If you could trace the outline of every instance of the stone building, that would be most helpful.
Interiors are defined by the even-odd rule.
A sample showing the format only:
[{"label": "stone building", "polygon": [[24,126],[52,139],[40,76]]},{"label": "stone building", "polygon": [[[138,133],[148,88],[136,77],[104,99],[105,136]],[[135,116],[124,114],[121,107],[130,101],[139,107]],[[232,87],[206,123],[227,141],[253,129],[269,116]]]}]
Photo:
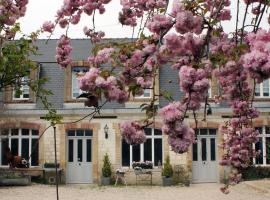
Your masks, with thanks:
[{"label": "stone building", "polygon": [[[191,147],[189,153],[178,155],[171,151],[167,141],[167,136],[161,133],[161,119],[157,117],[154,127],[146,129],[147,139],[146,143],[136,146],[131,146],[122,141],[119,129],[119,123],[126,120],[137,120],[145,118],[139,107],[141,103],[148,102],[151,97],[151,92],[146,89],[143,96],[131,98],[129,102],[122,105],[112,102],[106,104],[101,111],[100,115],[96,115],[91,121],[88,117],[76,123],[65,123],[56,126],[57,146],[57,154],[61,168],[63,168],[66,183],[99,183],[101,175],[102,162],[104,154],[108,153],[111,162],[114,170],[121,168],[125,170],[128,184],[135,183],[135,176],[131,166],[132,161],[142,161],[149,160],[154,163],[153,180],[155,184],[161,184],[161,166],[166,156],[170,156],[171,164],[175,166],[181,165],[190,171],[192,182],[218,182],[224,179],[224,169],[217,164],[223,151],[217,146],[221,139],[218,128],[231,117],[231,112],[227,104],[223,103],[215,104],[212,97],[218,94],[219,90],[215,80],[211,80],[212,87],[209,91],[212,114],[207,116],[207,122],[202,121],[203,111],[198,114],[198,142]],[[16,96],[11,90],[7,90],[1,94],[0,137],[0,167],[8,167],[3,152],[5,145],[9,145],[13,153],[27,158],[32,152],[30,160],[31,168],[41,169],[44,163],[54,162],[54,151],[53,128],[49,128],[40,139],[36,149],[35,145],[39,137],[50,124],[42,119],[46,112],[43,108],[41,102],[36,99],[30,89],[24,85],[22,95]],[[56,40],[50,40],[47,45],[44,40],[37,41],[40,55],[33,57],[39,66],[39,70],[31,72],[32,78],[48,77],[50,79],[44,86],[55,94],[48,99],[64,118],[63,122],[70,122],[78,120],[92,112],[92,108],[85,107],[83,100],[75,99],[80,92],[76,79],[76,73],[87,71],[88,65],[86,61],[91,48],[90,40],[72,39],[73,52],[72,56],[74,61],[67,69],[63,70],[55,63],[54,55],[55,55]],[[262,156],[255,160],[257,165],[270,165],[270,149],[266,147],[270,145],[270,132],[269,105],[270,89],[269,80],[261,84],[256,86],[256,93],[255,104],[259,109],[262,115],[253,123],[261,129],[260,141],[255,148],[262,150]],[[167,90],[172,93],[175,100],[182,97],[178,84],[178,73],[169,67],[162,67],[159,72],[159,78],[156,90]],[[191,126],[195,127],[191,112],[186,119]],[[160,108],[169,103],[161,97],[158,102]]]}]

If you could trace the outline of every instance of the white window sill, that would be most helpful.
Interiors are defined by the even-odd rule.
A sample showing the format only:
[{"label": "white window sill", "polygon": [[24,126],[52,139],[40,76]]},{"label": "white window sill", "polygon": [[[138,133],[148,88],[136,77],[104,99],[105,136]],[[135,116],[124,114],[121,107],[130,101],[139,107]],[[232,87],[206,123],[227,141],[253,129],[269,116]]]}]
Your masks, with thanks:
[{"label": "white window sill", "polygon": [[13,103],[5,104],[4,107],[11,110],[24,109],[35,109],[36,107],[36,103],[18,103],[20,102],[16,103],[17,102]]}]

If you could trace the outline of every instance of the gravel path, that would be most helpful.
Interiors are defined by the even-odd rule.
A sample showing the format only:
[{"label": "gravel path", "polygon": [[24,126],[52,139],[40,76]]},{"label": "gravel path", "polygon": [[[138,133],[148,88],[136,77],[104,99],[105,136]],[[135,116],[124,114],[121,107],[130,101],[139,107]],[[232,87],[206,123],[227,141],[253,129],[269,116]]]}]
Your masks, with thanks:
[{"label": "gravel path", "polygon": [[[230,194],[226,195],[222,194],[219,190],[221,185],[217,184],[195,184],[190,187],[183,187],[175,186],[177,187],[142,186],[134,187],[136,186],[120,187],[104,187],[80,185],[76,185],[60,186],[59,190],[60,200],[153,200],[224,200],[270,200],[270,193],[256,190],[243,183],[232,188]],[[46,185],[34,185],[27,187],[0,187],[0,200],[52,200],[56,199],[55,191],[55,187]]]}]

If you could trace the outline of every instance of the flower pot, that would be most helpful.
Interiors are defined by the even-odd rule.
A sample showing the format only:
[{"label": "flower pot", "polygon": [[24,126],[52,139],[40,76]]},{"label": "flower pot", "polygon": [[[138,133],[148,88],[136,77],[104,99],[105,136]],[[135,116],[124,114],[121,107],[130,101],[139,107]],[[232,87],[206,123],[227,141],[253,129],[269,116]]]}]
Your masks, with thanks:
[{"label": "flower pot", "polygon": [[0,186],[27,186],[31,184],[31,178],[30,176],[28,177],[24,177],[8,178],[0,178]]},{"label": "flower pot", "polygon": [[173,182],[173,181],[172,177],[162,177],[163,182],[163,186],[171,186]]},{"label": "flower pot", "polygon": [[111,178],[109,177],[101,177],[101,185],[110,185],[110,182]]}]

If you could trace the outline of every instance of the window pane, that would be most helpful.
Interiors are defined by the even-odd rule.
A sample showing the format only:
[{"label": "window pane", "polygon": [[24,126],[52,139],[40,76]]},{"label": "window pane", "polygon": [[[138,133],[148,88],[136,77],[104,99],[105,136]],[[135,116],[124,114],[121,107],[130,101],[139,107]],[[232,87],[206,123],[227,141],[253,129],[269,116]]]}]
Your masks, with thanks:
[{"label": "window pane", "polygon": [[256,84],[255,91],[255,96],[260,96],[260,84]]},{"label": "window pane", "polygon": [[85,136],[93,136],[93,131],[91,130],[85,130]]},{"label": "window pane", "polygon": [[19,148],[18,143],[18,139],[13,139],[15,138],[11,139],[11,151],[13,155],[18,156],[18,152]]},{"label": "window pane", "polygon": [[192,147],[193,151],[192,150],[193,153],[193,161],[198,161],[198,146],[197,142],[195,143],[193,143],[193,149]]},{"label": "window pane", "polygon": [[266,137],[266,164],[270,164],[270,137]]},{"label": "window pane", "polygon": [[260,134],[262,134],[262,127],[256,127],[255,129],[259,131]]},{"label": "window pane", "polygon": [[75,130],[68,130],[68,136],[75,136]]},{"label": "window pane", "polygon": [[202,161],[206,161],[207,159],[207,149],[206,142],[206,138],[202,138],[201,141],[201,147],[202,157]]},{"label": "window pane", "polygon": [[207,135],[208,133],[207,134],[207,129],[200,129],[200,135]]},{"label": "window pane", "polygon": [[4,136],[8,136],[9,134],[9,129],[4,129],[2,130],[1,131],[1,135]]},{"label": "window pane", "polygon": [[269,80],[268,79],[264,81],[263,82],[263,96],[268,97],[269,95]]},{"label": "window pane", "polygon": [[158,166],[159,162],[162,166],[163,155],[162,154],[163,150],[162,152],[163,149],[162,144],[162,139],[154,139],[154,157],[155,161],[154,165],[157,166]]},{"label": "window pane", "polygon": [[39,162],[39,143],[38,139],[32,139],[32,143],[31,146],[32,144],[31,152],[32,150],[31,154],[32,152],[31,157],[31,166],[38,166]]},{"label": "window pane", "polygon": [[139,162],[140,160],[140,146],[142,145],[133,145],[132,148],[133,148],[133,152],[132,157],[133,155],[133,160],[131,161]]},{"label": "window pane", "polygon": [[270,134],[270,127],[266,127],[266,134]]},{"label": "window pane", "polygon": [[92,148],[92,140],[91,139],[87,139],[87,145],[86,143],[87,147],[87,158],[86,162],[91,162],[92,160],[92,150],[91,152]]},{"label": "window pane", "polygon": [[22,135],[29,135],[29,129],[22,129]]},{"label": "window pane", "polygon": [[11,129],[11,135],[14,136],[14,135],[18,135],[19,131],[18,129]]},{"label": "window pane", "polygon": [[216,143],[215,138],[211,138],[210,140],[211,152],[210,150],[211,154],[211,161],[215,161],[216,159]]},{"label": "window pane", "polygon": [[32,130],[32,135],[34,136],[38,136],[39,135],[39,131],[37,130]]},{"label": "window pane", "polygon": [[145,128],[144,130],[146,135],[152,135],[152,128]]},{"label": "window pane", "polygon": [[78,81],[77,77],[81,76],[87,72],[88,70],[88,68],[86,67],[73,67],[72,70],[72,97],[76,98],[80,93],[81,95],[81,89],[80,91]]},{"label": "window pane", "polygon": [[68,140],[68,162],[73,162],[74,160],[73,161],[74,153],[74,140]]},{"label": "window pane", "polygon": [[6,138],[3,139],[3,138],[0,139],[1,145],[1,165],[6,165],[8,164],[6,156],[6,151],[8,147],[8,141],[10,141]]},{"label": "window pane", "polygon": [[160,129],[155,129],[154,134],[155,135],[162,135],[162,130]]},{"label": "window pane", "polygon": [[144,161],[152,161],[152,139],[147,139],[145,143],[144,144]]},{"label": "window pane", "polygon": [[151,97],[151,89],[144,89],[144,92],[143,97]]},{"label": "window pane", "polygon": [[217,133],[216,129],[209,129],[209,135],[216,135],[216,131]]},{"label": "window pane", "polygon": [[259,143],[258,141],[255,145],[255,150],[258,151],[260,150],[260,153],[256,159],[256,164],[263,164],[263,149],[262,142],[262,138],[259,138]]},{"label": "window pane", "polygon": [[22,139],[21,150],[21,157],[26,159],[27,161],[29,157],[29,139],[28,138],[26,139]]},{"label": "window pane", "polygon": [[125,142],[125,140],[122,140],[122,166],[130,166],[130,145]]},{"label": "window pane", "polygon": [[76,132],[76,136],[84,136],[84,130],[77,130]]},{"label": "window pane", "polygon": [[83,151],[83,146],[82,139],[79,139],[77,142],[77,146],[78,144],[77,149],[77,161],[79,162],[83,162],[83,153],[82,149]]}]

